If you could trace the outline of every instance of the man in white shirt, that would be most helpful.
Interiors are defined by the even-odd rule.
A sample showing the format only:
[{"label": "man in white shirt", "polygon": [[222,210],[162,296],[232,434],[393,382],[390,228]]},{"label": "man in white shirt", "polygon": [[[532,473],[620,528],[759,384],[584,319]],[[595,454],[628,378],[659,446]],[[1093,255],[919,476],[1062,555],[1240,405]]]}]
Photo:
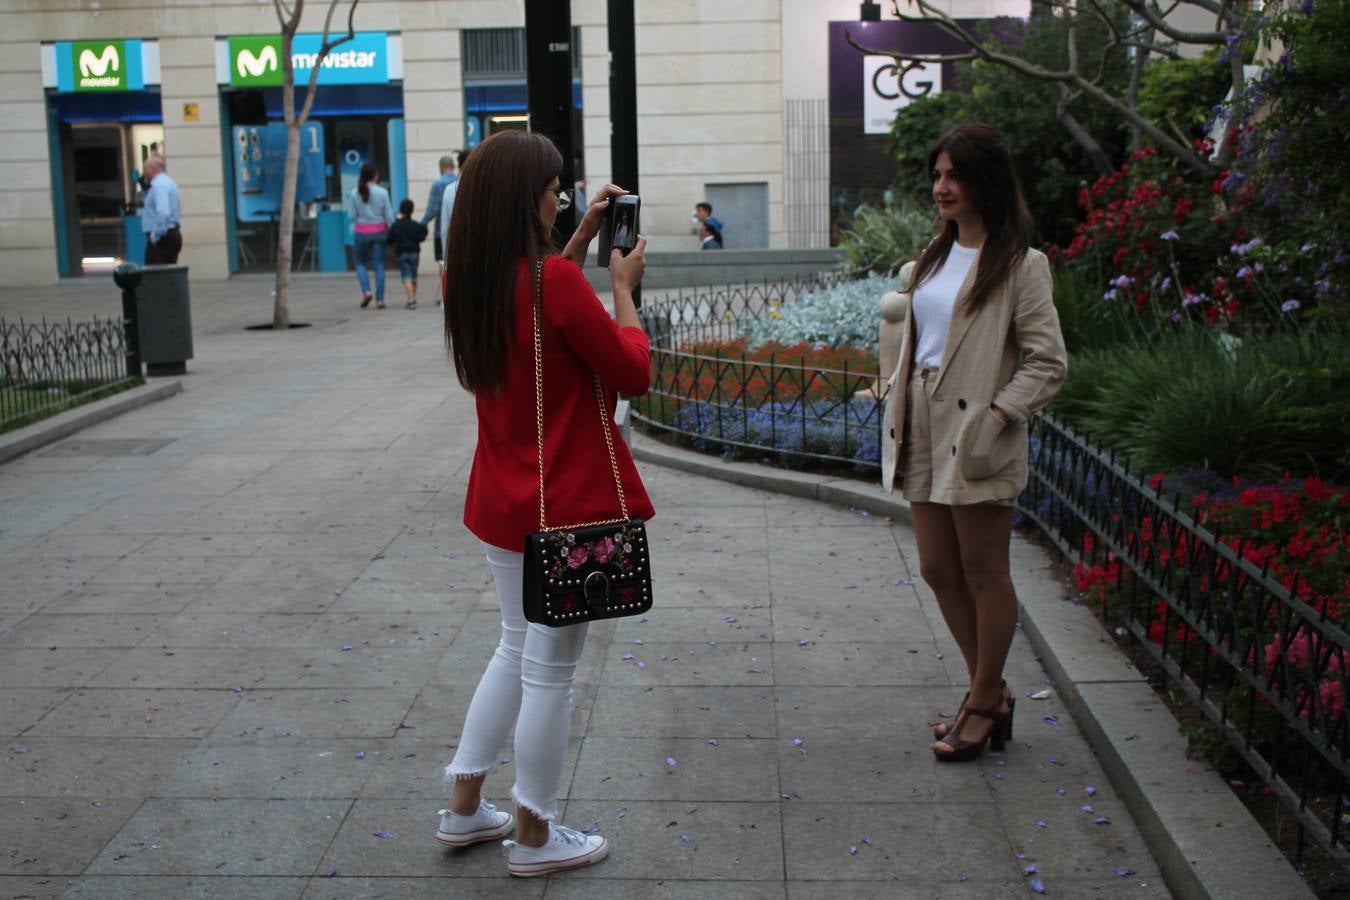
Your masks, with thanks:
[{"label": "man in white shirt", "polygon": [[181,199],[179,187],[165,171],[164,158],[152,155],[145,162],[142,177],[148,187],[143,200],[142,227],[146,235],[145,265],[175,265],[182,247],[181,226]]}]

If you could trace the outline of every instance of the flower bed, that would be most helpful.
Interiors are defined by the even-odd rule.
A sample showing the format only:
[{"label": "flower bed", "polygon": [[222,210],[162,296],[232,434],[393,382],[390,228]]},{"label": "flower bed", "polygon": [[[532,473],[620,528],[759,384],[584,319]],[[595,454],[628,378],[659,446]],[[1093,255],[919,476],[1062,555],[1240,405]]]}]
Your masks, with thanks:
[{"label": "flower bed", "polygon": [[729,341],[697,341],[672,350],[653,348],[653,388],[635,403],[636,411],[650,426],[674,433],[698,450],[734,455],[762,453],[780,464],[799,466],[819,460],[875,468],[880,461],[880,400],[866,391],[874,384],[877,363],[875,353],[846,344],[834,346],[801,342],[789,345],[769,341],[753,347],[747,337]]}]

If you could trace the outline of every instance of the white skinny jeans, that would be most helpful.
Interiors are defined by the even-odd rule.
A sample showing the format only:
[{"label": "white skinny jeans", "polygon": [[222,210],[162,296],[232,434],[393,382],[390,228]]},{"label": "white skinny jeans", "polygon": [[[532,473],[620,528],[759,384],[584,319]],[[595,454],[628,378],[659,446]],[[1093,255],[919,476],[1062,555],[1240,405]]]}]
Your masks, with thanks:
[{"label": "white skinny jeans", "polygon": [[493,573],[502,616],[502,636],[470,702],[456,755],[445,771],[447,782],[476,776],[490,771],[513,725],[516,779],[512,792],[513,801],[547,822],[556,818],[557,799],[570,731],[573,679],[587,633],[587,623],[555,628],[525,621],[522,600],[523,555],[488,546],[487,561]]}]

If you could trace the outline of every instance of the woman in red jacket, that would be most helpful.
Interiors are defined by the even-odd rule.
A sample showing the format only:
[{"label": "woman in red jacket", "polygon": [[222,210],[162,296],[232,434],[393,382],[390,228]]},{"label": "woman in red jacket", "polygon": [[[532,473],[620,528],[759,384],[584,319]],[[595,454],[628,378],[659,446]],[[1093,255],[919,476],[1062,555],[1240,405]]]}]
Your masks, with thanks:
[{"label": "woman in red jacket", "polygon": [[570,201],[559,182],[563,160],[552,142],[537,133],[502,132],[481,143],[463,169],[449,231],[444,290],[447,337],[461,384],[476,395],[478,441],[468,486],[464,523],[485,545],[502,612],[502,636],[468,708],[457,753],[445,772],[453,789],[436,838],[454,847],[505,837],[515,820],[481,798],[481,786],[513,726],[517,780],[512,791],[518,818],[515,841],[507,841],[509,873],[527,877],[588,865],[608,854],[605,838],[552,824],[570,726],[573,676],[584,645],[587,624],[555,628],[525,622],[522,606],[523,548],[526,534],[539,529],[540,494],[533,333],[534,277],[541,261],[545,500],[552,524],[613,518],[618,512],[618,501],[595,397],[593,373],[603,382],[608,426],[631,516],[646,520],[654,509],[612,418],[617,392],[641,395],[649,388],[649,345],[631,295],[645,268],[645,239],[625,258],[615,251],[610,262],[615,314],[612,319],[579,270],[611,198],[626,192],[611,184],[599,192],[561,256],[549,246],[555,217]]}]

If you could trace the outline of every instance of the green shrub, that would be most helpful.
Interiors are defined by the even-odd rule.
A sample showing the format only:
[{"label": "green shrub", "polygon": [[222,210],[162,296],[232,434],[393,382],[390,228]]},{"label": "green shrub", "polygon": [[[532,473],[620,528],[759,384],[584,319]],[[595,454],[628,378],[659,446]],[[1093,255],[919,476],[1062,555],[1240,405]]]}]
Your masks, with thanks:
[{"label": "green shrub", "polygon": [[1311,336],[1280,335],[1242,342],[1189,327],[1149,343],[1131,343],[1071,355],[1068,380],[1052,409],[1106,446],[1120,451],[1141,469],[1172,471],[1203,467],[1226,477],[1275,478],[1286,472],[1340,480],[1350,473],[1350,337],[1340,333]]},{"label": "green shrub", "polygon": [[916,202],[906,199],[899,204],[882,209],[868,207],[853,221],[851,230],[842,233],[840,244],[845,252],[845,266],[847,270],[858,272],[868,271],[880,274],[894,273],[905,263],[914,259],[930,240],[935,230],[933,214],[920,208]]}]

